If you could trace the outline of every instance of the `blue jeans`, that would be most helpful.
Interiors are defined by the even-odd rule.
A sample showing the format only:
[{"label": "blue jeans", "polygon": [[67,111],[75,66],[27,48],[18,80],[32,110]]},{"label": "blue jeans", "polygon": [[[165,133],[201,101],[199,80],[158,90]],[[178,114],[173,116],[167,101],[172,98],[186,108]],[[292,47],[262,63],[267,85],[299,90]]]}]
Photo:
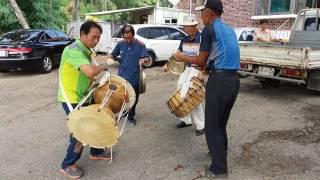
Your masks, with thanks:
[{"label": "blue jeans", "polygon": [[[80,159],[83,148],[82,143],[81,143],[76,139],[70,135],[69,144],[68,149],[67,147],[67,152],[66,156],[63,161],[61,165],[62,168],[65,168],[71,165],[75,164],[76,161]],[[104,149],[102,149],[90,148],[90,154],[94,156],[104,153]],[[62,103],[63,108],[67,116],[70,112],[70,111],[66,103]],[[78,105],[76,104],[72,104],[73,108],[74,108]]]}]

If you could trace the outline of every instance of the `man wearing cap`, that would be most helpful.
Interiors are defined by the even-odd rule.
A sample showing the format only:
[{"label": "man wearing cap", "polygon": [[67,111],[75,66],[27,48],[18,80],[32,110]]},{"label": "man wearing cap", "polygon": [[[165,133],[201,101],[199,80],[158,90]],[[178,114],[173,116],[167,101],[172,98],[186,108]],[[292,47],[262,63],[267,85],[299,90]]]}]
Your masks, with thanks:
[{"label": "man wearing cap", "polygon": [[[183,21],[182,25],[184,29],[184,31],[189,35],[181,40],[178,50],[179,51],[188,56],[195,56],[199,53],[201,33],[198,31],[197,27],[198,23],[195,15],[185,15]],[[176,124],[176,128],[182,128],[187,127],[192,125],[193,121],[196,126],[196,135],[199,136],[204,134],[204,108],[202,104],[199,104],[192,112],[185,117],[180,119],[180,123]],[[180,92],[187,92],[191,84],[191,79],[198,76],[202,77],[202,73],[197,69],[195,68],[196,64],[188,64],[185,70],[180,76],[177,84],[177,88],[182,90]],[[167,64],[163,67],[165,72],[167,70]],[[187,93],[181,93],[186,94]]]},{"label": "man wearing cap", "polygon": [[[94,48],[98,44],[102,31],[101,26],[96,23],[91,21],[87,21],[80,26],[80,38],[65,48],[62,55],[59,71],[59,80],[58,101],[62,103],[62,107],[67,115],[77,106],[86,95],[92,81],[96,78],[98,74],[106,70],[107,68],[101,65],[97,66],[95,65],[91,65],[91,52],[90,48]],[[73,179],[78,179],[83,175],[83,171],[75,163],[80,159],[83,149],[83,144],[71,135],[70,136],[66,156],[62,162],[60,171],[64,174]],[[103,149],[90,148],[90,160],[110,160],[110,153],[105,152]]]},{"label": "man wearing cap", "polygon": [[[189,35],[182,39],[178,50],[182,53],[188,56],[195,56],[199,54],[201,34],[198,30],[197,25],[200,23],[198,23],[195,15],[188,15],[184,17],[182,25],[185,32]],[[191,126],[193,121],[196,126],[196,135],[199,136],[204,134],[204,106],[200,103],[190,114],[180,120],[180,121],[176,126],[176,128],[181,128]],[[188,63],[186,68],[184,72],[180,76],[177,84],[178,90],[180,87],[182,92],[187,92],[191,84],[191,79],[194,77],[198,77],[203,78],[203,73],[196,68],[197,65]]]},{"label": "man wearing cap", "polygon": [[221,19],[221,16],[223,12],[223,3],[219,0],[206,0],[205,4],[195,9],[201,11],[201,17],[206,27],[202,30],[202,35],[199,55],[192,57],[184,55],[177,51],[174,56],[184,62],[205,66],[210,71],[208,81],[206,87],[205,122],[205,133],[209,151],[212,157],[212,162],[207,175],[212,178],[221,177],[226,177],[228,172],[227,163],[227,156],[228,142],[226,128],[230,113],[238,94],[240,82],[236,71],[240,68],[240,54],[239,45],[234,30],[229,26],[223,23]]}]

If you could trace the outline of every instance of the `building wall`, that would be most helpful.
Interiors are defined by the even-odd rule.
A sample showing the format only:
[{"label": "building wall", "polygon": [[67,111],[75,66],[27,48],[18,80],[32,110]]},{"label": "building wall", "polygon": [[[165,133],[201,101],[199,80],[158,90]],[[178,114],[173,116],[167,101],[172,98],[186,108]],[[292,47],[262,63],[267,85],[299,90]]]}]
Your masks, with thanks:
[{"label": "building wall", "polygon": [[[224,12],[222,17],[225,22],[230,25],[236,27],[248,27],[252,26],[253,22],[252,23],[251,17],[253,13],[253,0],[222,0],[222,1],[224,5]],[[196,11],[194,11],[194,8],[203,4],[203,0],[192,0],[192,13],[197,15],[199,21],[201,21],[200,12]],[[185,9],[189,9],[190,5],[189,4],[189,0],[182,0],[177,4],[177,8]]]},{"label": "building wall", "polygon": [[[254,7],[255,0],[222,0],[222,1],[224,5],[224,12],[222,18],[226,23],[234,27],[256,27],[259,25],[259,21],[255,20],[251,20],[251,16],[255,15],[254,14]],[[204,1],[202,0],[192,0],[192,13],[197,15],[199,22],[201,22],[200,12],[194,10],[195,7],[202,5]],[[277,19],[275,20],[269,20],[270,29],[276,30],[279,26],[283,24],[287,19]],[[182,0],[177,4],[177,8],[185,9],[189,9],[190,5],[189,4],[190,0]],[[282,30],[289,30],[293,24],[294,20],[290,19],[281,29]],[[203,27],[202,23],[200,26]]]}]

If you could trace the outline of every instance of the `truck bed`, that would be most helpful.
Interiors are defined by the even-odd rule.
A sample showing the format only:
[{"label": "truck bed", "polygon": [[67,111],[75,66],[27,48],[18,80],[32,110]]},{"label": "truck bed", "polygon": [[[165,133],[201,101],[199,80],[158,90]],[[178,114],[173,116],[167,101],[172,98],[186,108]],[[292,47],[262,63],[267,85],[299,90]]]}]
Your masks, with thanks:
[{"label": "truck bed", "polygon": [[320,47],[311,47],[303,46],[285,45],[277,44],[269,43],[271,44],[261,43],[244,43],[240,45],[240,56],[242,62],[253,64],[257,64],[269,66],[305,69],[313,69],[320,68]]}]

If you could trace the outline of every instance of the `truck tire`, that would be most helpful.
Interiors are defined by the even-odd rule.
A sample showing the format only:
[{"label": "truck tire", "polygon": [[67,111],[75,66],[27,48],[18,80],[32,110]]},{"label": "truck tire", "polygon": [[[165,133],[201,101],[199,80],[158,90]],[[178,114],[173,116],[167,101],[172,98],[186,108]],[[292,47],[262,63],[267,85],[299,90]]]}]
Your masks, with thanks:
[{"label": "truck tire", "polygon": [[307,89],[318,91],[320,91],[320,70],[314,70],[310,72],[309,72],[308,76],[307,85]]}]

